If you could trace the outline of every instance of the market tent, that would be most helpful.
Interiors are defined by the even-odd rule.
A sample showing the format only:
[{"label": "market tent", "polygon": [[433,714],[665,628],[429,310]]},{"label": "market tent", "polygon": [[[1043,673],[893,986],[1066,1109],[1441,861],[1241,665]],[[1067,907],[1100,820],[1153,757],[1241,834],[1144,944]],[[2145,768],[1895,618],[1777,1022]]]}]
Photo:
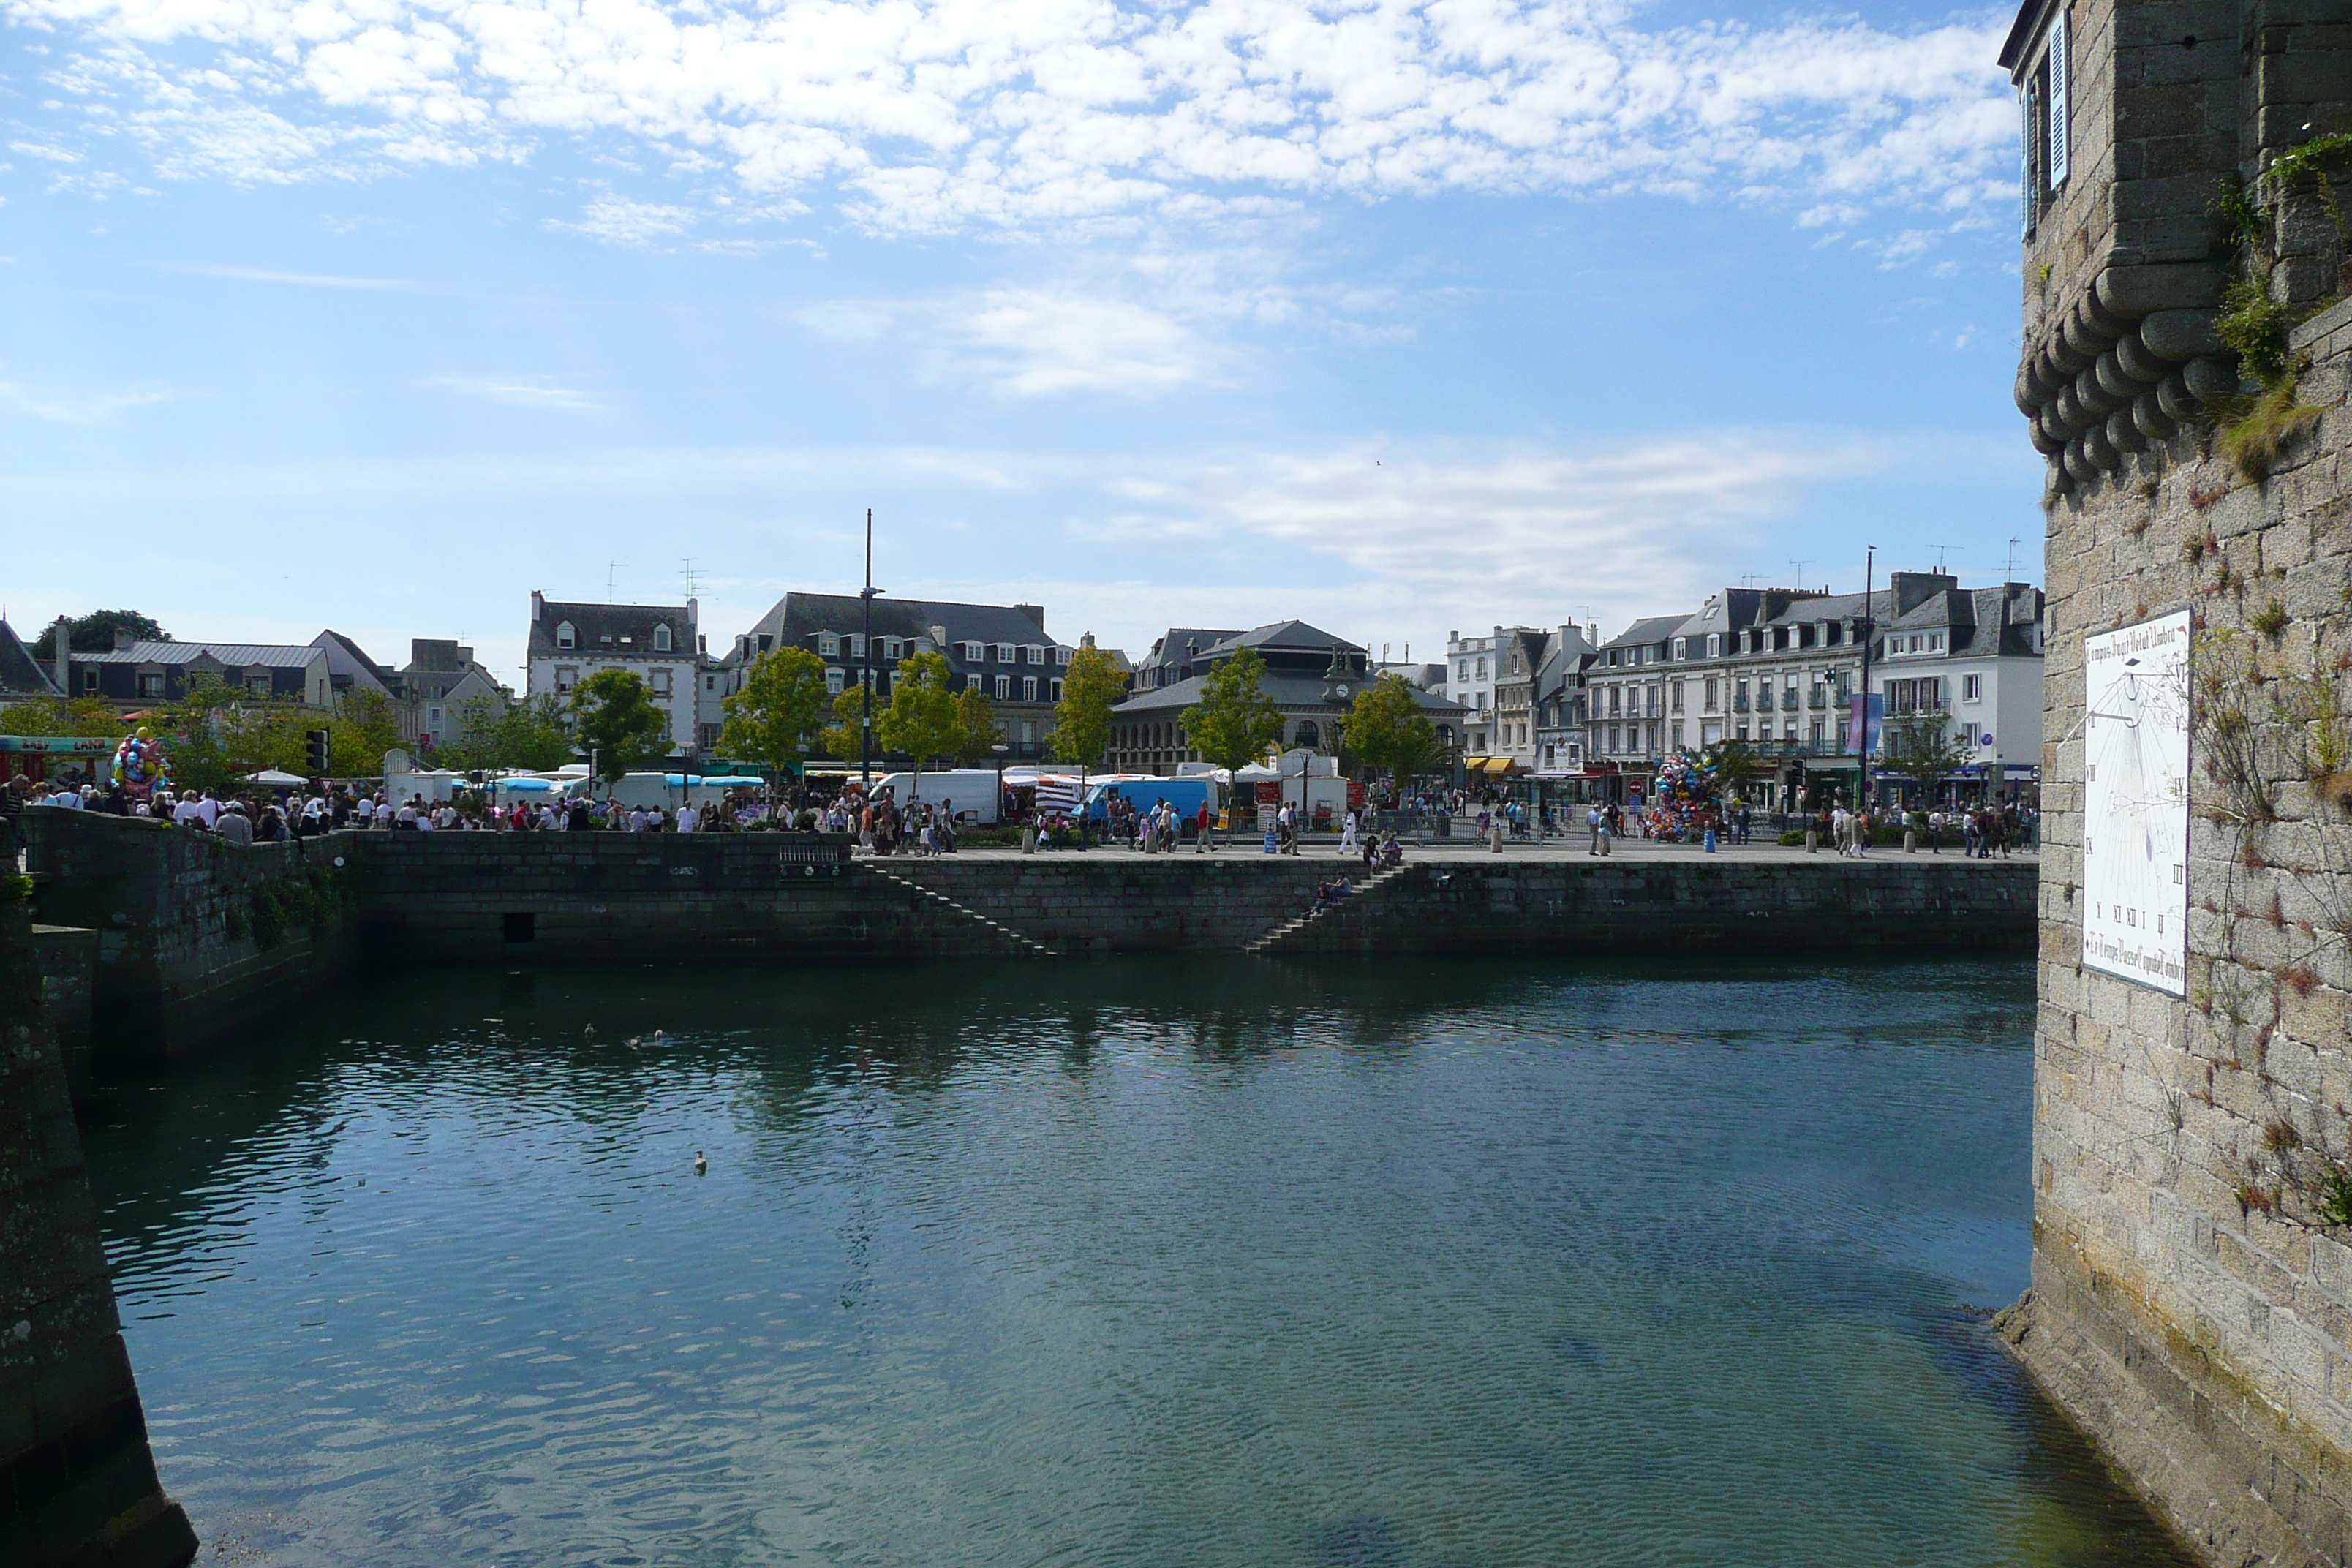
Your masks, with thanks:
[{"label": "market tent", "polygon": [[275,787],[304,785],[308,781],[304,778],[274,769],[267,769],[247,776],[248,782]]}]

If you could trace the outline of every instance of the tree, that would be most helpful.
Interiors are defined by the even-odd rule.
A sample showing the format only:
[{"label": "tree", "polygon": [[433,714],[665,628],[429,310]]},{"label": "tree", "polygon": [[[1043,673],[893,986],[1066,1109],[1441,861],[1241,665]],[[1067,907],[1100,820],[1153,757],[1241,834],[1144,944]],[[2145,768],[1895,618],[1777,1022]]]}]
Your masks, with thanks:
[{"label": "tree", "polygon": [[87,698],[68,700],[43,697],[15,702],[0,710],[0,731],[20,736],[79,737],[118,736],[125,732],[126,726],[113,707],[103,699]]},{"label": "tree", "polygon": [[863,691],[854,680],[833,698],[832,708],[835,721],[821,731],[820,743],[828,755],[848,762],[858,762],[862,755],[860,737],[864,716]]},{"label": "tree", "polygon": [[610,783],[670,753],[669,716],[653,702],[645,680],[633,671],[608,668],[589,676],[573,689],[571,706],[574,743],[595,758],[597,776]]},{"label": "tree", "polygon": [[1066,667],[1062,699],[1055,711],[1055,727],[1051,738],[1054,753],[1059,760],[1079,763],[1083,769],[1099,763],[1109,740],[1112,709],[1124,696],[1129,679],[1120,673],[1104,651],[1083,642]]},{"label": "tree", "polygon": [[1264,661],[1255,649],[1244,647],[1216,668],[1203,683],[1201,700],[1182,713],[1181,722],[1190,744],[1207,761],[1219,767],[1235,770],[1261,757],[1268,746],[1280,739],[1284,724],[1280,712],[1263,692]]},{"label": "tree", "polygon": [[222,789],[244,777],[268,768],[300,774],[305,769],[305,731],[319,726],[325,715],[289,698],[258,698],[218,680],[203,680],[193,686],[186,695],[165,710],[165,726],[173,732],[163,742],[173,787]]},{"label": "tree", "polygon": [[1941,715],[1910,715],[1895,717],[1885,725],[1879,756],[1881,763],[1891,772],[1907,774],[1927,792],[1966,762],[1969,749],[1948,730],[1948,721]]},{"label": "tree", "polygon": [[313,727],[326,727],[330,732],[330,768],[337,777],[374,777],[383,773],[384,752],[403,744],[399,725],[391,700],[383,691],[357,689],[343,693],[332,716],[320,716]]},{"label": "tree", "polygon": [[1703,760],[1714,769],[1717,791],[1723,797],[1744,796],[1748,786],[1765,772],[1765,763],[1748,743],[1735,739],[1718,742],[1708,749]]},{"label": "tree", "polygon": [[724,754],[765,763],[780,773],[803,761],[823,732],[829,700],[824,664],[813,651],[789,645],[758,656],[748,669],[742,688],[722,700],[725,722],[718,745]]},{"label": "tree", "polygon": [[456,739],[437,750],[435,760],[444,766],[461,771],[493,771],[515,769],[546,773],[572,762],[575,751],[562,703],[552,693],[544,693],[520,703],[502,703],[484,696],[470,700],[457,710]]},{"label": "tree", "polygon": [[956,695],[957,745],[952,750],[957,758],[971,765],[989,757],[1002,738],[992,704],[976,678]]},{"label": "tree", "polygon": [[877,739],[889,749],[911,756],[917,788],[926,760],[956,753],[962,737],[956,694],[950,687],[950,672],[945,657],[934,651],[913,654],[899,662],[892,684],[890,702],[876,719]]},{"label": "tree", "polygon": [[1416,700],[1412,686],[1400,675],[1388,671],[1356,695],[1342,729],[1346,747],[1370,766],[1386,769],[1400,783],[1433,759],[1439,749],[1434,725]]},{"label": "tree", "polygon": [[[68,647],[71,652],[102,653],[113,650],[117,631],[126,632],[136,641],[170,641],[169,634],[152,618],[142,613],[129,610],[101,610],[67,621],[69,627]],[[30,652],[44,662],[56,658],[55,622],[30,646]]]}]

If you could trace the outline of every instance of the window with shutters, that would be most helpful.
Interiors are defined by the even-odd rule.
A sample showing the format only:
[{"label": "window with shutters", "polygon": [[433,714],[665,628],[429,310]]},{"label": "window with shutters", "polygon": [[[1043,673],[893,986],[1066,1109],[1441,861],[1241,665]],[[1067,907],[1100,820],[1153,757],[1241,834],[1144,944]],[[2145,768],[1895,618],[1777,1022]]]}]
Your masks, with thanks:
[{"label": "window with shutters", "polygon": [[1009,700],[1012,693],[1012,678],[1005,675],[999,675],[994,678],[994,696],[997,700]]}]

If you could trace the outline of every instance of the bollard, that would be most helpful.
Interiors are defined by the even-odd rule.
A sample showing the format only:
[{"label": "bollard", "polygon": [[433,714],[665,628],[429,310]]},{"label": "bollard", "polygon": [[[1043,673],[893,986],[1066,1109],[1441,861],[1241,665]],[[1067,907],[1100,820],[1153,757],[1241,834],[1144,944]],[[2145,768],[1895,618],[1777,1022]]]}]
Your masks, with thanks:
[{"label": "bollard", "polygon": [[1498,855],[1502,852],[1504,842],[1504,830],[1498,822],[1490,828],[1490,851]]},{"label": "bollard", "polygon": [[1808,828],[1805,833],[1805,849],[1808,854],[1817,853],[1818,835],[1817,829]]},{"label": "bollard", "polygon": [[1916,853],[1916,835],[1915,831],[1906,827],[1905,834],[1904,846],[1906,853]]},{"label": "bollard", "polygon": [[1036,852],[1037,830],[1034,825],[1024,825],[1021,831],[1021,847],[1023,855],[1033,855]]}]

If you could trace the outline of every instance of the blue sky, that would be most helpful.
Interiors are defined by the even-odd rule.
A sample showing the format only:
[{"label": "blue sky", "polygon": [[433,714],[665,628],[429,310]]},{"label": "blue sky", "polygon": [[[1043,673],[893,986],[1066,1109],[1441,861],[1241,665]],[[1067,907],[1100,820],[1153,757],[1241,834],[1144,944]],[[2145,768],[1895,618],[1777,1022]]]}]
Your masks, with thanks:
[{"label": "blue sky", "polygon": [[2007,395],[2015,355],[2014,109],[1993,61],[2005,14],[1885,6],[1863,14],[1676,4],[886,3],[712,0],[0,0],[0,510],[8,519],[7,614],[21,629],[101,605],[146,608],[183,637],[301,641],[330,624],[391,658],[415,636],[463,636],[503,670],[519,663],[529,595],[675,602],[690,558],[714,646],[791,588],[854,588],[864,507],[877,509],[877,583],[903,595],[1044,602],[1055,634],[1142,648],[1164,626],[1305,616],[1377,647],[1436,651],[1448,629],[1596,617],[1607,631],[1747,579],[1859,587],[1865,543],[1892,566],[1948,565],[1972,581],[2039,576],[2039,468]]}]

